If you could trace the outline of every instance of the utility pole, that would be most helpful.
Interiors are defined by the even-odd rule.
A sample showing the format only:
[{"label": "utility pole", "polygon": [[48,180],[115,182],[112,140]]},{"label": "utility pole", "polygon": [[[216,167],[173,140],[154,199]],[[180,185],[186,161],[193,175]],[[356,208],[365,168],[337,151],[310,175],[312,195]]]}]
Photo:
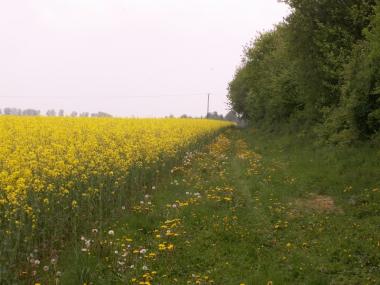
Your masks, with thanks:
[{"label": "utility pole", "polygon": [[208,93],[207,96],[207,111],[206,118],[210,117],[209,116],[209,105],[210,97],[210,93]]}]

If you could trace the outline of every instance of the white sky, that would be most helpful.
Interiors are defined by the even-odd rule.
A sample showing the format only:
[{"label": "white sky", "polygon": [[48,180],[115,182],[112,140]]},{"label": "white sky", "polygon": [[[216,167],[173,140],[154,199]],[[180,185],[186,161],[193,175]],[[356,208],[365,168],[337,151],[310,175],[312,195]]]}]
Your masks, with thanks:
[{"label": "white sky", "polygon": [[45,111],[50,108],[58,109],[94,112],[103,111],[120,116],[158,116],[189,114],[195,116],[205,115],[207,92],[211,93],[210,110],[227,113],[226,88],[240,62],[243,46],[260,32],[269,29],[288,14],[287,6],[274,0],[0,0],[0,107],[36,108]]}]

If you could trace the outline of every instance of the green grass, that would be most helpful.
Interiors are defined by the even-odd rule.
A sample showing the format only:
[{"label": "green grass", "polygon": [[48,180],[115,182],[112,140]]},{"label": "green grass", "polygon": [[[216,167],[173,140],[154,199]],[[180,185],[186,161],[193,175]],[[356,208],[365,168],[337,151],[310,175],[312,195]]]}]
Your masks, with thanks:
[{"label": "green grass", "polygon": [[[55,280],[56,271],[60,271],[59,284],[140,284],[247,284],[376,284],[380,284],[380,189],[380,159],[379,150],[366,146],[351,148],[322,147],[305,138],[268,135],[249,129],[241,130],[235,129],[226,132],[227,140],[220,140],[211,149],[207,148],[195,154],[171,173],[156,188],[141,194],[138,200],[145,201],[136,209],[128,208],[117,220],[109,221],[95,234],[90,232],[84,238],[92,241],[88,251],[83,253],[84,241],[79,241],[60,254],[57,266],[39,275],[35,281],[51,285]],[[317,195],[335,203],[322,207],[316,206],[314,200]],[[165,229],[159,228],[166,223],[179,236],[165,236]],[[173,250],[158,251],[159,244],[165,242],[174,246]],[[253,161],[255,173],[248,175]],[[109,235],[108,230],[113,230],[115,234]],[[149,257],[149,253],[156,254],[154,258]],[[181,222],[170,222],[177,218]]]}]

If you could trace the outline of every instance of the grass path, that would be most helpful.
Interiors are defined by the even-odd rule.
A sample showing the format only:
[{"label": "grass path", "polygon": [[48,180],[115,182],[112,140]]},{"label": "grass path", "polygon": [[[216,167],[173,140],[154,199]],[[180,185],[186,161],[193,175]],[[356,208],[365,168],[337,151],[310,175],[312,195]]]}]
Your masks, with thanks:
[{"label": "grass path", "polygon": [[[376,214],[358,217],[358,212],[343,203],[344,197],[325,192],[317,191],[312,186],[316,173],[305,168],[304,161],[286,157],[282,148],[275,145],[268,149],[268,141],[253,140],[250,131],[229,130],[200,152],[189,153],[181,165],[172,169],[167,181],[142,194],[135,206],[125,209],[125,214],[117,221],[102,229],[95,228],[81,239],[74,248],[65,252],[56,268],[46,273],[46,280],[54,280],[53,275],[60,275],[59,284],[220,284],[276,284],[380,284],[379,259],[379,218]],[[376,188],[368,188],[367,206],[375,208],[379,200]],[[331,177],[317,182],[320,186],[331,182]]]}]

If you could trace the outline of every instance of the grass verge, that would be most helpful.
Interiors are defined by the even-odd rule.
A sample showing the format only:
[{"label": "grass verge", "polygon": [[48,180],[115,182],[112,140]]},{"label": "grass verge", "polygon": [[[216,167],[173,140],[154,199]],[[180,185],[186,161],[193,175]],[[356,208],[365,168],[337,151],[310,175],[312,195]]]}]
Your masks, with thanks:
[{"label": "grass verge", "polygon": [[379,151],[370,147],[348,148],[317,147],[310,141],[294,137],[278,137],[247,130],[228,130],[203,150],[188,153],[182,162],[171,170],[166,180],[141,195],[138,203],[124,209],[124,213],[101,229],[95,228],[60,255],[58,263],[48,269],[36,282],[66,284],[253,284],[378,284],[380,280],[380,183],[378,174],[380,169]]}]

